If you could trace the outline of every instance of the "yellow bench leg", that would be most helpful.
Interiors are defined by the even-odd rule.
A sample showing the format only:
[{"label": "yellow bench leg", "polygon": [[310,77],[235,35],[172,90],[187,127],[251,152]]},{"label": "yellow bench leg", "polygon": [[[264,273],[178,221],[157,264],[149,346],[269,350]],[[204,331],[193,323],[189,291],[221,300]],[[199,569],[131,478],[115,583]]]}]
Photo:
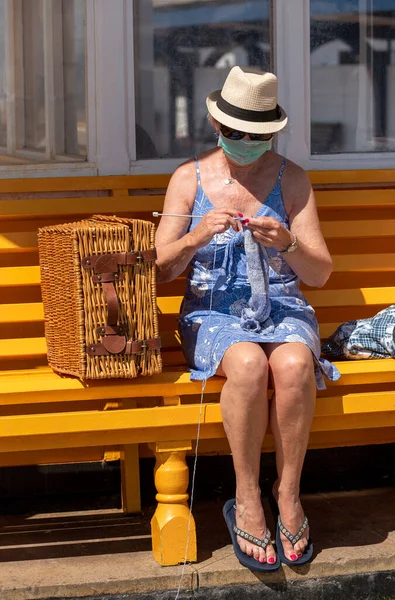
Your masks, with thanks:
[{"label": "yellow bench leg", "polygon": [[189,562],[197,561],[196,533],[195,522],[189,510],[187,489],[188,485],[188,468],[185,460],[186,452],[192,448],[191,441],[181,442],[158,442],[155,446],[156,463],[155,472],[155,485],[158,492],[156,496],[158,503],[156,511],[151,521],[153,552],[155,560],[162,566],[176,565],[184,562],[185,558]]},{"label": "yellow bench leg", "polygon": [[131,444],[123,446],[120,457],[121,461],[121,479],[122,501],[122,508],[124,513],[137,513],[141,512],[140,485],[139,462],[139,455],[138,444]]}]

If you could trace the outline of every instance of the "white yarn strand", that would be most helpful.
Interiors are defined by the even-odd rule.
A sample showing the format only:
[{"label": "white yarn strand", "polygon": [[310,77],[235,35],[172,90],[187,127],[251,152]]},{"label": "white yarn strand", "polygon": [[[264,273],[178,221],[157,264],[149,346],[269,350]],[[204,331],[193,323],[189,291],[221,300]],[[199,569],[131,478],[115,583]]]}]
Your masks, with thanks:
[{"label": "white yarn strand", "polygon": [[[196,473],[197,467],[198,451],[200,436],[202,412],[204,393],[207,382],[207,377],[202,382],[202,386],[200,402],[200,408],[198,422],[196,443],[195,448],[194,463],[192,475],[190,501],[190,506],[188,522],[187,539],[186,543],[185,556],[175,600],[178,600],[181,591],[181,587],[185,572],[189,547],[191,530],[191,521],[194,498],[195,484]],[[212,286],[210,297],[209,314],[209,328],[211,323],[212,306],[214,286]],[[215,235],[215,244],[213,262],[213,270],[215,267],[218,241]]]}]

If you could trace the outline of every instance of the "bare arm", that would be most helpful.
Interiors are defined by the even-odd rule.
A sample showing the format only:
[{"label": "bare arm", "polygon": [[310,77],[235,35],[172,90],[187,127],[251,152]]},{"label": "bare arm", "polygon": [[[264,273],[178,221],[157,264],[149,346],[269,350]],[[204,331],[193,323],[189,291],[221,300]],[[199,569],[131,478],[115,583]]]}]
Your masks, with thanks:
[{"label": "bare arm", "polygon": [[[157,230],[155,243],[157,251],[158,282],[164,282],[173,280],[184,271],[197,249],[193,242],[193,237],[187,233],[190,222],[189,218],[175,217],[162,217]],[[170,213],[191,214],[197,187],[196,176],[192,163],[187,163],[182,165],[175,171],[169,183],[165,198],[163,212]]]},{"label": "bare arm", "polygon": [[[216,233],[220,233],[232,226],[235,230],[239,230],[240,226],[231,216],[237,216],[237,210],[222,208],[207,212],[197,226],[192,232],[188,232],[190,218],[176,217],[162,217],[157,231],[155,244],[157,251],[158,282],[165,282],[173,280],[183,272],[199,248],[205,246]],[[163,212],[191,215],[197,188],[196,173],[193,161],[189,161],[178,168],[172,177],[168,187],[165,199]]]},{"label": "bare arm", "polygon": [[320,228],[315,199],[311,185],[307,175],[302,169],[288,160],[282,181],[282,190],[285,207],[288,213],[291,233],[280,223],[274,219],[262,217],[255,219],[251,219],[249,226],[254,230],[254,237],[264,245],[282,251],[293,241],[293,233],[298,237],[298,248],[294,253],[282,255],[293,270],[306,285],[317,287],[322,287],[328,279],[332,271],[332,261]]},{"label": "bare arm", "polygon": [[294,254],[283,254],[289,265],[305,284],[316,287],[322,287],[327,281],[332,271],[332,260],[327,247],[320,227],[314,194],[307,173],[296,165],[290,163],[288,172],[283,183],[283,197],[291,199],[292,207],[289,214],[290,231],[298,237],[299,247]]}]

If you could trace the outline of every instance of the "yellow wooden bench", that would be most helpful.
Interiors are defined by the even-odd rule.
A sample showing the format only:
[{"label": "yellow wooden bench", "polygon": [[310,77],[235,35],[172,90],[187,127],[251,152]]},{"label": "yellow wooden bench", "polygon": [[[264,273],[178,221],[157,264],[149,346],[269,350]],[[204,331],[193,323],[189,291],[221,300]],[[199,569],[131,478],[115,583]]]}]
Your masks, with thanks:
[{"label": "yellow wooden bench", "polygon": [[[36,235],[39,226],[75,220],[98,212],[151,219],[152,211],[160,211],[169,177],[160,175],[29,180],[2,180],[0,189],[0,466],[6,466],[120,459],[122,468],[122,494],[124,511],[140,511],[138,458],[154,451],[157,459],[155,479],[158,505],[152,524],[154,557],[162,565],[176,564],[184,559],[188,516],[187,499],[188,471],[184,456],[193,449],[200,415],[202,423],[200,453],[229,452],[222,424],[218,398],[224,380],[215,377],[208,380],[201,413],[199,404],[201,383],[190,382],[176,332],[176,319],[184,284],[183,277],[157,288],[164,364],[164,371],[161,375],[133,380],[83,382],[57,376],[47,366]],[[334,272],[324,289],[305,288],[306,296],[315,308],[324,338],[343,321],[372,315],[395,301],[395,170],[352,172],[312,172],[311,178],[316,194],[322,228],[334,261]],[[395,360],[337,362],[343,377],[319,394],[310,440],[310,448],[395,442]],[[195,528],[192,520],[188,560],[196,560]],[[268,434],[263,450],[272,450],[272,438]]]}]

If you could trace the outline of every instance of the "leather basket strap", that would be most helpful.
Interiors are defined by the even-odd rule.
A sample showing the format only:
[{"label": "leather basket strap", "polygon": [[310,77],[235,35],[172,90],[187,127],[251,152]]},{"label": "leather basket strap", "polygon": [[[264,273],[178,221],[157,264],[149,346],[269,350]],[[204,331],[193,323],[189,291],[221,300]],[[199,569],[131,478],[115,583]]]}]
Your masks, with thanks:
[{"label": "leather basket strap", "polygon": [[119,303],[114,284],[112,281],[107,283],[102,283],[102,287],[104,294],[105,299],[107,306],[107,326],[116,326],[118,321],[119,307]]},{"label": "leather basket strap", "polygon": [[[93,356],[108,356],[114,354],[130,355],[143,354],[148,350],[155,350],[161,348],[161,341],[160,336],[156,338],[152,338],[145,340],[139,340],[126,342],[124,346],[121,350],[114,352],[114,348],[109,348],[104,345],[104,341],[98,344],[90,344],[87,348],[88,355]],[[107,336],[107,339],[117,337],[119,336]]]},{"label": "leather basket strap", "polygon": [[[117,253],[102,255],[97,255],[87,256],[82,259],[82,266],[86,269],[94,269],[96,273],[109,271],[108,265],[111,258],[115,263],[116,265],[131,266],[147,262],[154,262],[157,256],[155,247],[148,250]],[[104,257],[108,259],[103,265],[103,271],[97,268],[97,262]]]},{"label": "leather basket strap", "polygon": [[154,262],[157,257],[156,248],[151,249],[142,251],[137,251],[126,253],[118,253],[117,255],[118,265],[133,265],[148,262]]},{"label": "leather basket strap", "polygon": [[107,321],[106,325],[103,329],[104,333],[100,333],[103,337],[102,347],[110,354],[118,354],[125,350],[126,343],[126,339],[125,335],[121,335],[117,326],[119,313],[119,302],[115,286],[115,282],[124,279],[124,273],[118,273],[118,262],[116,254],[103,254],[92,257],[84,257],[82,263],[85,269],[91,268],[95,269],[92,275],[93,282],[101,284],[107,309]]},{"label": "leather basket strap", "polygon": [[90,356],[96,356],[141,354],[148,350],[160,348],[160,338],[154,338],[147,340],[137,340],[128,342],[122,326],[118,326],[119,308],[119,302],[115,287],[115,281],[123,280],[126,274],[117,272],[119,265],[133,265],[156,260],[156,249],[146,250],[146,251],[105,254],[84,257],[81,262],[84,269],[93,269],[92,280],[96,283],[101,284],[107,308],[107,324],[98,328],[97,334],[102,336],[102,343],[89,345],[87,351]]}]

